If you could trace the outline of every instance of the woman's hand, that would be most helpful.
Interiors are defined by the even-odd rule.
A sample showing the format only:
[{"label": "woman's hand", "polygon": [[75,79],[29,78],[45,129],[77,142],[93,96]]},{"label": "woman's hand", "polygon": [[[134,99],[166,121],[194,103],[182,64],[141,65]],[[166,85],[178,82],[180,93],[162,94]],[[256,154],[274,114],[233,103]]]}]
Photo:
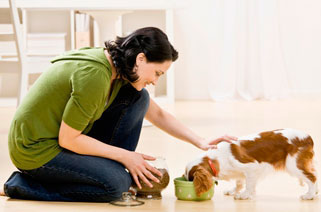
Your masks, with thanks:
[{"label": "woman's hand", "polygon": [[139,178],[144,182],[150,187],[152,187],[152,185],[147,178],[156,182],[159,183],[159,181],[152,173],[162,176],[162,174],[159,170],[154,167],[153,167],[147,162],[144,160],[155,160],[156,158],[146,155],[134,152],[128,151],[124,157],[123,158],[122,162],[128,170],[132,176],[136,184],[141,189],[141,185],[139,181]]},{"label": "woman's hand", "polygon": [[216,145],[221,142],[226,141],[224,142],[232,143],[232,141],[234,141],[238,139],[237,137],[226,135],[225,135],[215,139],[202,139],[196,146],[201,149],[204,150],[212,149],[216,149],[217,147]]}]

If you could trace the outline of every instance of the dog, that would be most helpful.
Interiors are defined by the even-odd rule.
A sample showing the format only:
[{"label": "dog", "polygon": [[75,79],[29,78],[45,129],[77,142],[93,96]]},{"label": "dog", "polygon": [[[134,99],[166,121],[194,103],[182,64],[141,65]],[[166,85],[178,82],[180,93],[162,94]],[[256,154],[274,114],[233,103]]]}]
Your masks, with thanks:
[{"label": "dog", "polygon": [[[304,181],[308,186],[308,192],[300,197],[304,200],[311,200],[315,198],[318,191],[317,186],[317,180],[316,171],[314,167],[314,161],[313,140],[309,135],[301,131],[292,129],[277,129],[279,130],[267,131],[239,138],[231,143],[226,142],[222,142],[217,145],[217,149],[212,149],[202,154],[196,159],[187,164],[184,176],[188,181],[193,181],[196,193],[199,196],[210,189],[213,184],[213,179],[218,180],[236,180],[236,187],[223,193],[227,195],[233,195],[235,200],[240,200],[253,199],[257,182],[259,178],[275,170],[282,170],[288,172],[290,175],[298,177],[302,185]],[[245,184],[245,190],[240,192],[244,186]]]}]

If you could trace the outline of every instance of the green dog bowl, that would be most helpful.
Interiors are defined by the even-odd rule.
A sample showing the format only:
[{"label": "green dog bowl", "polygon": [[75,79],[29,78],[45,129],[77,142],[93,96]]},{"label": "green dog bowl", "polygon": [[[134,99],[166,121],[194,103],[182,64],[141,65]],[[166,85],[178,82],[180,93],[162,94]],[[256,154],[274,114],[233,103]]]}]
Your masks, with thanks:
[{"label": "green dog bowl", "polygon": [[216,181],[213,181],[213,185],[210,189],[210,190],[204,193],[199,196],[198,197],[195,191],[193,181],[188,181],[183,177],[179,177],[174,179],[175,191],[175,195],[179,200],[183,200],[198,201],[209,200],[213,197],[214,193],[214,184],[218,184],[217,183]]}]

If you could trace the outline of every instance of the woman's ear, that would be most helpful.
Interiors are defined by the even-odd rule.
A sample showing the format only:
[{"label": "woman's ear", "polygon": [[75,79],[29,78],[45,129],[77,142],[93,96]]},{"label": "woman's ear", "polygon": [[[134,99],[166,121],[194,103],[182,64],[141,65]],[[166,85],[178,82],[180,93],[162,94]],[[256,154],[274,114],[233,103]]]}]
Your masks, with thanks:
[{"label": "woman's ear", "polygon": [[204,168],[202,166],[198,166],[193,175],[194,179],[193,180],[195,191],[197,195],[198,196],[199,196],[203,193],[207,192],[213,185],[212,175]]},{"label": "woman's ear", "polygon": [[136,57],[136,64],[139,66],[142,62],[146,60],[146,57],[144,53],[139,53]]}]

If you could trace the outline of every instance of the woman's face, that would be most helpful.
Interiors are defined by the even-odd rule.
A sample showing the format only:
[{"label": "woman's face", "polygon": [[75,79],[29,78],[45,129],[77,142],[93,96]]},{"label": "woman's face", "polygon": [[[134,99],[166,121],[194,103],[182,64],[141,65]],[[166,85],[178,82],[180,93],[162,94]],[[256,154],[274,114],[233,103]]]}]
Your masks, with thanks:
[{"label": "woman's face", "polygon": [[161,76],[166,73],[172,63],[172,61],[166,61],[162,63],[147,62],[147,59],[143,53],[141,53],[137,55],[136,61],[137,69],[136,73],[139,77],[137,81],[130,84],[137,90],[140,91],[145,87],[150,84],[156,85],[159,78]]}]

